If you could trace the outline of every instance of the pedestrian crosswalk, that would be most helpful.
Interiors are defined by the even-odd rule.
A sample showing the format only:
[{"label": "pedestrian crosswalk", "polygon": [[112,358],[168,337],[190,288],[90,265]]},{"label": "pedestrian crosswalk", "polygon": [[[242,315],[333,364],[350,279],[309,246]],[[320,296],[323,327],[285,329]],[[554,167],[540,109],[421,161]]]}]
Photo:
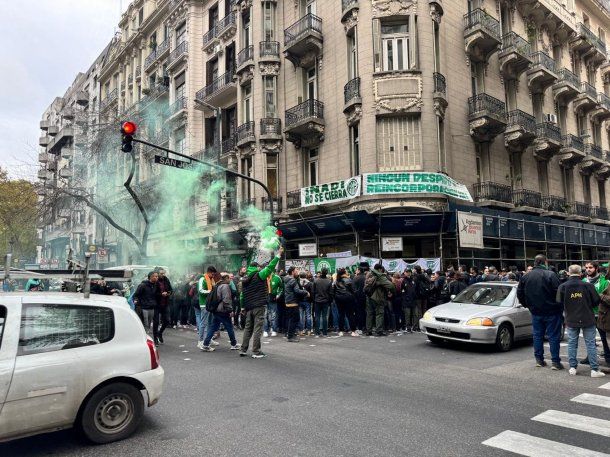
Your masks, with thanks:
[{"label": "pedestrian crosswalk", "polygon": [[[483,445],[524,456],[539,457],[562,457],[566,456],[577,457],[610,457],[610,454],[599,452],[576,446],[510,430],[506,430],[482,443]],[[574,430],[586,432],[596,436],[610,437],[610,421],[592,417],[555,410],[548,410],[530,419],[537,422]],[[602,395],[583,393],[569,400],[581,404],[591,405],[597,408],[610,408],[610,397]],[[610,382],[598,387],[601,389],[610,390]]]}]

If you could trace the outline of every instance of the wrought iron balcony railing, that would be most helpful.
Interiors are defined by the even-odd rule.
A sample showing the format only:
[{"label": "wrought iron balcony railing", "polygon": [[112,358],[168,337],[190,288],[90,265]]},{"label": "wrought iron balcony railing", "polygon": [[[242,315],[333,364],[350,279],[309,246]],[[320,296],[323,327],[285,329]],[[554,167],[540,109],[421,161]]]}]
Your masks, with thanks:
[{"label": "wrought iron balcony railing", "polygon": [[237,55],[237,68],[241,67],[245,63],[254,59],[254,46],[250,45],[240,51]]},{"label": "wrought iron balcony railing", "polygon": [[473,184],[473,196],[476,201],[495,201],[507,203],[512,203],[512,190],[511,186],[493,182],[483,182]]},{"label": "wrought iron balcony railing", "polygon": [[568,204],[568,214],[582,217],[591,218],[591,205],[581,202],[577,202],[575,201]]},{"label": "wrought iron balcony railing", "polygon": [[318,100],[310,99],[290,109],[285,112],[285,126],[288,128],[300,122],[309,118],[324,118],[324,104]]},{"label": "wrought iron balcony railing", "polygon": [[170,65],[182,56],[188,51],[188,43],[185,41],[179,44],[169,55],[167,64]]},{"label": "wrought iron balcony railing", "polygon": [[466,31],[479,27],[486,31],[491,36],[495,38],[500,42],[502,38],[501,33],[501,29],[499,21],[494,18],[481,9],[478,8],[464,15],[464,26]]},{"label": "wrought iron balcony railing", "polygon": [[226,154],[230,153],[234,151],[236,146],[236,140],[235,136],[231,136],[229,137],[224,139],[221,144],[221,150],[222,154]]},{"label": "wrought iron balcony railing", "polygon": [[221,34],[230,27],[236,24],[236,17],[235,12],[232,11],[222,19],[217,22],[216,27],[218,31],[219,36]]},{"label": "wrought iron balcony railing", "polygon": [[291,46],[309,32],[316,31],[314,32],[322,33],[322,19],[311,13],[309,13],[284,30],[285,47],[289,47]]},{"label": "wrought iron balcony railing", "polygon": [[606,54],[606,45],[604,41],[603,41],[583,23],[578,23],[578,30],[579,34],[585,38],[590,44],[598,49],[601,53]]},{"label": "wrought iron balcony railing", "polygon": [[549,56],[549,55],[542,51],[538,51],[530,55],[530,57],[532,62],[532,66],[542,66],[547,70],[552,73],[556,73],[557,69],[555,60]]},{"label": "wrought iron balcony railing", "polygon": [[566,68],[562,68],[557,71],[558,81],[568,83],[572,85],[577,88],[580,88],[581,85],[580,80],[573,72]]},{"label": "wrought iron balcony railing", "polygon": [[272,135],[276,136],[282,134],[281,127],[281,119],[277,118],[262,118],[260,121],[260,135]]},{"label": "wrought iron balcony railing", "polygon": [[187,108],[187,99],[185,96],[181,96],[183,97],[178,98],[175,102],[170,105],[169,110],[169,115],[171,116],[177,113],[182,110]]},{"label": "wrought iron balcony railing", "polygon": [[270,211],[272,206],[273,207],[273,211],[274,213],[278,213],[282,211],[283,210],[282,201],[282,197],[276,197],[271,199],[270,201],[268,197],[264,197],[263,196],[262,201],[263,210],[268,211]]},{"label": "wrought iron balcony railing", "polygon": [[446,79],[443,74],[436,72],[433,73],[434,91],[436,93],[440,93],[446,95]]},{"label": "wrought iron balcony railing", "polygon": [[287,194],[287,204],[286,202],[287,209],[291,209],[300,208],[301,206],[301,191],[299,190],[292,190],[294,191],[289,191]]},{"label": "wrought iron balcony railing", "polygon": [[132,86],[133,84],[134,77],[133,79],[133,74],[129,74],[127,80],[129,86]]},{"label": "wrought iron balcony railing", "polygon": [[359,1],[357,0],[342,0],[342,11],[347,11],[348,9],[358,5]]},{"label": "wrought iron balcony railing", "polygon": [[344,87],[344,103],[346,104],[355,99],[360,98],[360,78],[356,77],[348,82]]},{"label": "wrought iron balcony railing", "polygon": [[545,195],[542,199],[542,208],[547,211],[554,212],[565,213],[567,208],[567,203],[566,198],[549,195]]},{"label": "wrought iron balcony railing", "polygon": [[598,97],[597,99],[600,106],[609,111],[610,111],[610,97],[603,93],[598,93]]},{"label": "wrought iron balcony railing", "polygon": [[543,122],[536,125],[536,133],[538,137],[542,138],[546,138],[553,141],[557,143],[562,143],[562,137],[560,128],[556,124],[549,122]]},{"label": "wrought iron balcony railing", "polygon": [[275,57],[279,58],[280,52],[280,43],[276,41],[261,41],[259,44],[259,53],[261,57]]},{"label": "wrought iron balcony railing", "polygon": [[142,77],[141,76],[141,66],[137,65],[139,66],[136,66],[135,70],[135,74],[136,78]]},{"label": "wrought iron balcony railing", "polygon": [[604,160],[602,148],[592,143],[588,143],[586,144],[585,145],[585,152],[586,154],[594,157],[600,160]]},{"label": "wrought iron balcony railing", "polygon": [[513,199],[513,203],[516,207],[523,206],[531,207],[536,208],[542,208],[542,193],[534,191],[525,189],[521,189],[519,190],[514,190],[512,194]]},{"label": "wrought iron balcony railing", "polygon": [[506,119],[505,103],[502,101],[482,92],[468,99],[469,109],[469,115],[474,116],[482,112],[487,112],[500,118]]},{"label": "wrought iron balcony railing", "polygon": [[598,96],[597,97],[597,92],[594,86],[593,86],[589,83],[585,81],[584,80],[581,84],[581,92],[585,94],[589,97],[595,100],[597,100]]},{"label": "wrought iron balcony railing", "polygon": [[591,210],[591,216],[594,218],[604,220],[610,220],[610,214],[607,208],[601,207],[592,207]]},{"label": "wrought iron balcony railing", "polygon": [[255,138],[255,121],[251,121],[243,124],[237,127],[236,132],[237,142],[239,143],[246,140]]},{"label": "wrought iron balcony railing", "polygon": [[218,35],[218,30],[217,26],[214,26],[207,32],[203,35],[203,45],[204,47],[211,43]]},{"label": "wrought iron balcony railing", "polygon": [[584,144],[583,139],[579,137],[571,134],[567,134],[562,137],[562,141],[565,148],[570,148],[575,149],[583,153],[584,153]]},{"label": "wrought iron balcony railing", "polygon": [[517,109],[509,112],[508,115],[508,126],[517,126],[521,127],[524,131],[534,133],[536,132],[536,121],[535,117],[522,111]]},{"label": "wrought iron balcony railing", "polygon": [[221,89],[227,86],[233,82],[234,72],[230,70],[212,81],[212,83],[206,86],[195,95],[199,99],[203,99],[209,97]]},{"label": "wrought iron balcony railing", "polygon": [[501,52],[505,52],[509,51],[514,50],[519,54],[524,56],[529,57],[531,53],[531,46],[529,42],[515,32],[509,32],[502,37],[502,44],[500,50]]}]

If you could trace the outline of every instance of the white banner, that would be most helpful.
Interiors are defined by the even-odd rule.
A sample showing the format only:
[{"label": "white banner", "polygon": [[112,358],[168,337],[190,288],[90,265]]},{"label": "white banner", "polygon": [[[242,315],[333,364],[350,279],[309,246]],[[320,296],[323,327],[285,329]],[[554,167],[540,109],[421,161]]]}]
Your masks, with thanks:
[{"label": "white banner", "polygon": [[361,192],[361,177],[357,176],[345,180],[324,184],[306,187],[301,189],[301,206],[305,207],[323,204],[333,203],[354,198],[360,196]]},{"label": "white banner", "polygon": [[328,258],[341,258],[350,257],[352,256],[352,252],[351,250],[349,251],[340,252],[334,253],[327,253],[326,256]]},{"label": "white banner", "polygon": [[402,252],[403,248],[403,241],[402,237],[382,237],[382,250],[385,252],[392,251],[396,252],[398,251]]},{"label": "white banner", "polygon": [[302,257],[316,257],[317,255],[317,244],[315,243],[301,243],[297,246],[299,246],[299,256]]},{"label": "white banner", "polygon": [[462,248],[469,248],[482,249],[484,248],[483,235],[483,216],[480,215],[462,212],[458,212],[457,223],[458,223],[459,245]]}]

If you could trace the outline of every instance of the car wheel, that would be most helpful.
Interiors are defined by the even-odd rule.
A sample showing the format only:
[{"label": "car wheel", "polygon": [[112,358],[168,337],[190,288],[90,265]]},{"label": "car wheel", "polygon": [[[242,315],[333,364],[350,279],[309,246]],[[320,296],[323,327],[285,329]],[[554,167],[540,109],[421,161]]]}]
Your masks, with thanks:
[{"label": "car wheel", "polygon": [[428,335],[427,336],[428,340],[433,344],[438,345],[442,345],[444,342],[445,341],[441,338]]},{"label": "car wheel", "polygon": [[506,324],[502,324],[499,328],[497,333],[496,342],[496,346],[500,351],[505,352],[509,351],[513,348],[514,339],[513,332],[510,326]]},{"label": "car wheel", "polygon": [[78,424],[80,430],[89,441],[98,444],[108,443],[121,440],[131,435],[136,429],[142,420],[144,408],[144,402],[141,392],[135,387],[126,383],[113,383],[105,386],[96,391],[87,401],[82,410]]}]

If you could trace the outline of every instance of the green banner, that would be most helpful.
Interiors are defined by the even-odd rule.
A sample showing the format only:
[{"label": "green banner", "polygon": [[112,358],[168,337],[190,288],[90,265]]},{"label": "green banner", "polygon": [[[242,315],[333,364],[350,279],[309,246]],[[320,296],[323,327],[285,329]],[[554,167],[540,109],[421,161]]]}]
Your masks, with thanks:
[{"label": "green banner", "polygon": [[329,274],[331,274],[335,273],[336,267],[336,259],[332,258],[316,258],[315,260],[314,258],[315,269],[315,273],[319,272],[324,268],[328,269]]},{"label": "green banner", "polygon": [[394,195],[405,194],[420,194],[424,193],[441,194],[454,198],[472,202],[473,200],[466,186],[441,173],[415,172],[405,172],[403,173],[371,173],[363,175],[363,195],[375,195],[390,194]]}]

